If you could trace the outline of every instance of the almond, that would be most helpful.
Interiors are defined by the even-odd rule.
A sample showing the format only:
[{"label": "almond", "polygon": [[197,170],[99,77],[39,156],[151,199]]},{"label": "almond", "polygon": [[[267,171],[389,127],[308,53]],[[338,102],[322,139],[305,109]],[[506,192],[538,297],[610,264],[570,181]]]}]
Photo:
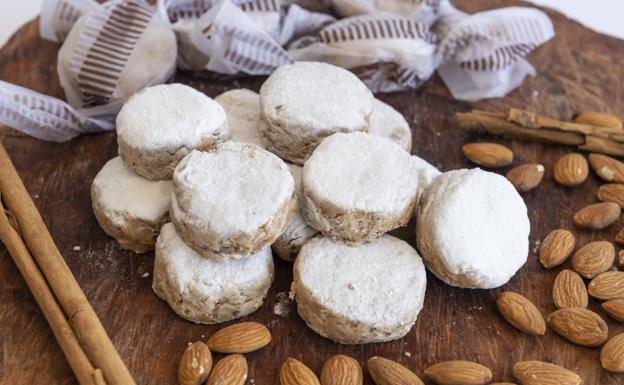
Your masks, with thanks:
[{"label": "almond", "polygon": [[507,172],[506,177],[514,186],[519,192],[525,192],[537,187],[543,178],[544,174],[544,166],[541,164],[524,164],[514,168]]},{"label": "almond", "polygon": [[212,367],[212,355],[207,345],[202,342],[195,342],[186,348],[181,358],[178,370],[178,381],[180,385],[198,385],[204,382],[208,376]]},{"label": "almond", "polygon": [[618,204],[620,208],[624,208],[624,184],[616,183],[609,183],[601,185],[598,191],[597,196],[600,201],[607,202],[612,202]]},{"label": "almond", "polygon": [[500,294],[496,301],[498,309],[502,316],[514,327],[526,333],[533,335],[544,335],[546,328],[544,318],[532,302],[518,293],[508,291]]},{"label": "almond", "polygon": [[551,268],[562,264],[571,254],[575,246],[576,241],[574,236],[570,231],[561,229],[555,229],[548,234],[543,240],[540,246],[539,253],[539,258],[542,264],[546,268]]},{"label": "almond", "polygon": [[594,126],[611,128],[616,129],[622,129],[622,121],[616,116],[610,114],[598,112],[582,112],[575,117],[574,122],[581,124],[593,125]]},{"label": "almond", "polygon": [[481,142],[479,143],[471,143],[467,144],[462,147],[463,154],[470,160],[475,163],[484,167],[491,168],[496,168],[506,166],[513,162],[513,154],[511,150],[505,146],[494,143],[489,143]]},{"label": "almond", "polygon": [[[620,267],[624,268],[624,250],[620,250],[618,253],[618,262]],[[622,232],[623,230],[619,231]],[[624,234],[623,235],[624,237]]]},{"label": "almond", "polygon": [[571,262],[573,270],[575,271],[585,278],[592,278],[599,274],[608,270],[613,265],[615,258],[615,248],[611,242],[603,241],[595,241],[587,244],[580,248],[574,255]]},{"label": "almond", "polygon": [[486,384],[491,382],[492,374],[489,368],[474,362],[468,361],[456,360],[438,363],[428,367],[425,371],[425,375],[432,381],[441,385],[477,385]]},{"label": "almond", "polygon": [[603,368],[612,372],[624,372],[624,333],[615,336],[610,339],[603,347],[601,351],[600,358],[601,364]]},{"label": "almond", "polygon": [[279,379],[281,385],[320,385],[318,378],[305,364],[293,358],[289,357],[282,365],[280,370]]},{"label": "almond", "polygon": [[620,208],[618,204],[611,202],[603,202],[588,205],[576,212],[573,218],[574,224],[581,228],[593,230],[600,230],[609,226],[619,218],[620,212]]},{"label": "almond", "polygon": [[247,379],[248,373],[248,368],[246,360],[244,356],[240,354],[232,354],[224,357],[215,364],[205,384],[206,385],[243,385]]},{"label": "almond", "polygon": [[624,272],[615,271],[613,272],[605,272],[595,277],[588,285],[588,292],[590,296],[601,300],[624,299]]},{"label": "almond", "polygon": [[498,382],[496,383],[492,383],[489,385],[517,385],[512,383],[506,382]]},{"label": "almond", "polygon": [[271,333],[265,326],[256,322],[241,322],[224,328],[218,331],[209,338],[207,342],[208,347],[213,351],[224,353],[248,353],[259,349],[269,344],[271,340]]},{"label": "almond", "polygon": [[612,299],[605,302],[601,305],[604,310],[614,319],[620,322],[624,322],[624,299]]},{"label": "almond", "polygon": [[[615,239],[614,239],[617,244],[621,246],[624,246],[624,227],[622,227],[618,232],[615,237]],[[622,258],[621,251],[617,254],[620,256],[620,264],[622,264],[621,261],[622,261],[621,256]]]},{"label": "almond", "polygon": [[605,155],[592,153],[588,157],[589,163],[596,174],[604,180],[608,182],[616,182],[620,183],[624,182],[624,163],[621,162],[611,157]]},{"label": "almond", "polygon": [[575,272],[571,270],[565,269],[558,274],[554,281],[552,295],[554,304],[558,309],[573,307],[577,307],[586,308],[588,304],[588,295],[583,278]]},{"label": "almond", "polygon": [[368,360],[367,365],[368,371],[376,385],[424,385],[418,376],[408,369],[398,363],[388,359],[380,357],[373,357]]},{"label": "almond", "polygon": [[522,361],[516,363],[512,368],[513,375],[521,385],[578,385],[582,384],[582,379],[575,373],[563,367],[554,364],[538,361]]},{"label": "almond", "polygon": [[608,334],[608,327],[604,320],[597,314],[585,308],[565,308],[553,312],[548,318],[548,323],[554,331],[571,342],[584,346],[597,346],[601,345],[607,340]]},{"label": "almond", "polygon": [[321,385],[363,385],[363,377],[362,368],[356,360],[348,356],[339,354],[331,357],[326,361],[322,369],[320,381]]},{"label": "almond", "polygon": [[589,168],[586,159],[581,154],[575,153],[567,154],[558,159],[555,164],[553,170],[553,176],[556,182],[565,186],[575,186],[580,184],[586,180],[589,172]]}]

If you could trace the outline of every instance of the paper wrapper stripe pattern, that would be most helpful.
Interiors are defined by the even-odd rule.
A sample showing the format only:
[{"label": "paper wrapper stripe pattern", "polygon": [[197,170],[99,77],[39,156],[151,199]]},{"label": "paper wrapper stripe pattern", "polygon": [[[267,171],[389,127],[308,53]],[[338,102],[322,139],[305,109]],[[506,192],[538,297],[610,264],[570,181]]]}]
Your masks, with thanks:
[{"label": "paper wrapper stripe pattern", "polygon": [[389,17],[382,19],[353,19],[351,22],[344,25],[331,25],[322,30],[319,34],[320,41],[327,44],[350,41],[378,39],[423,39],[428,42],[434,42],[434,35],[430,33],[425,25],[410,19]]},{"label": "paper wrapper stripe pattern", "polygon": [[79,17],[93,9],[99,6],[97,2],[93,0],[44,0],[42,7],[40,22],[40,33],[42,37],[48,40],[56,42],[60,42],[64,40]]}]

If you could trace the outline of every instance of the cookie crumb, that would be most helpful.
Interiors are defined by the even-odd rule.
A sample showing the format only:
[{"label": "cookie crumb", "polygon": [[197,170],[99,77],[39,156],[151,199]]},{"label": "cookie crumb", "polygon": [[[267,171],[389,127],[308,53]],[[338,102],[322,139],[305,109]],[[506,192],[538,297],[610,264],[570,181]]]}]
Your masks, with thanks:
[{"label": "cookie crumb", "polygon": [[539,239],[535,241],[533,250],[532,250],[534,254],[537,254],[541,245],[541,239],[540,241]]},{"label": "cookie crumb", "polygon": [[75,251],[80,251],[81,249],[81,247],[79,246],[73,246],[72,250]]},{"label": "cookie crumb", "polygon": [[280,292],[276,295],[277,301],[272,309],[275,315],[282,316],[286,316],[290,313],[291,309],[291,300],[286,292]]},{"label": "cookie crumb", "polygon": [[411,353],[407,351],[403,353],[406,357],[411,357]]},{"label": "cookie crumb", "polygon": [[150,273],[148,272],[144,272],[141,276],[142,278],[146,278],[150,276]]}]

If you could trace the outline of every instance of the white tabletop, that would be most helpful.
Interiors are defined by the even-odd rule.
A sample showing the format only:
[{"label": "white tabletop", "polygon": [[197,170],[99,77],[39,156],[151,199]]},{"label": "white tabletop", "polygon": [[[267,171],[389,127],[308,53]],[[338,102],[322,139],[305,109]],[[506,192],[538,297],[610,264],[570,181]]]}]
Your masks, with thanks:
[{"label": "white tabletop", "polygon": [[[622,22],[621,17],[624,13],[624,1],[620,0],[530,0],[534,3],[550,7],[556,9],[565,14],[569,17],[577,20],[594,30],[624,39],[624,22]],[[20,26],[36,16],[39,12],[42,0],[19,0],[8,7],[4,7],[0,13],[0,46],[4,45],[13,32],[17,30]]]}]

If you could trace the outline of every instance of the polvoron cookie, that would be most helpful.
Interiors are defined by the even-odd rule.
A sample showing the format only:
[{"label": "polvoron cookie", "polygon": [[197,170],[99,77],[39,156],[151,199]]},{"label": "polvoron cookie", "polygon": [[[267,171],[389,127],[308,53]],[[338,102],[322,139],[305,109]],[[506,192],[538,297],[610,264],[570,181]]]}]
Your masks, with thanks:
[{"label": "polvoron cookie", "polygon": [[189,246],[204,257],[216,259],[235,259],[247,257],[272,244],[284,230],[290,221],[297,205],[293,178],[285,162],[273,154],[253,144],[244,144],[228,140],[211,152],[193,151],[179,163],[175,170],[173,178],[174,190],[172,201],[172,219],[179,234]]},{"label": "polvoron cookie", "polygon": [[525,204],[513,185],[503,176],[476,168],[450,171],[437,176],[424,191],[420,199],[416,214],[416,229],[417,247],[428,268],[439,278],[450,285],[467,288],[494,288],[505,284],[520,268],[526,262],[528,253],[530,225]]},{"label": "polvoron cookie", "polygon": [[259,96],[257,93],[247,89],[235,89],[224,92],[213,99],[222,106],[226,114],[228,123],[229,137],[232,140],[243,143],[252,143],[264,148],[260,134],[260,130],[259,126],[261,118]]},{"label": "polvoron cookie", "polygon": [[300,62],[279,67],[263,84],[260,91],[261,112],[265,124],[261,124],[261,134],[268,150],[293,163],[302,164],[324,138],[338,132],[367,131],[369,118],[373,108],[373,95],[364,83],[349,71],[329,64],[314,62]]},{"label": "polvoron cookie", "polygon": [[149,180],[130,172],[120,157],[115,157],[107,162],[94,178],[91,188],[91,198],[93,211],[98,222],[106,234],[116,239],[122,247],[138,253],[142,253],[153,249],[162,225],[169,221],[169,213],[170,201],[173,188],[170,180],[155,181]]},{"label": "polvoron cookie", "polygon": [[375,240],[353,246],[325,237],[316,237],[303,246],[295,262],[293,287],[298,312],[308,326],[321,335],[340,343],[355,344],[387,341],[403,337],[410,330],[423,306],[426,286],[426,275],[424,266],[416,251],[407,243],[395,237],[385,235]]},{"label": "polvoron cookie", "polygon": [[412,147],[412,133],[409,125],[402,114],[391,106],[375,98],[373,105],[373,109],[369,121],[368,133],[372,135],[384,137],[396,143],[408,152],[410,152]]},{"label": "polvoron cookie", "polygon": [[176,164],[193,149],[208,150],[225,140],[228,134],[226,114],[219,104],[204,94],[188,86],[180,84],[167,84],[147,88],[132,96],[124,105],[117,117],[117,129],[119,154],[131,170],[147,179],[171,179]]}]

